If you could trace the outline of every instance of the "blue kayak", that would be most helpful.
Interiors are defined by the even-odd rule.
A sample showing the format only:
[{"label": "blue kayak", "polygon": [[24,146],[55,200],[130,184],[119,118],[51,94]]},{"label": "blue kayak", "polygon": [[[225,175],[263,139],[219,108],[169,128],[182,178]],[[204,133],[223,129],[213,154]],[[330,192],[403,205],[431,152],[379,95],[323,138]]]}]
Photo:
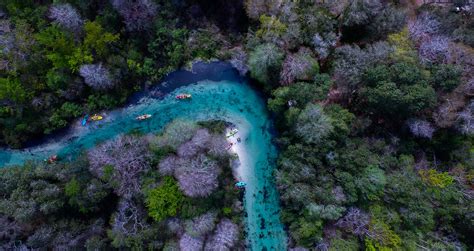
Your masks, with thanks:
[{"label": "blue kayak", "polygon": [[238,188],[245,188],[246,184],[245,182],[238,182],[234,185]]},{"label": "blue kayak", "polygon": [[82,123],[81,121],[82,126],[85,126],[87,123],[89,117],[88,113],[87,116],[86,114],[82,120]]}]

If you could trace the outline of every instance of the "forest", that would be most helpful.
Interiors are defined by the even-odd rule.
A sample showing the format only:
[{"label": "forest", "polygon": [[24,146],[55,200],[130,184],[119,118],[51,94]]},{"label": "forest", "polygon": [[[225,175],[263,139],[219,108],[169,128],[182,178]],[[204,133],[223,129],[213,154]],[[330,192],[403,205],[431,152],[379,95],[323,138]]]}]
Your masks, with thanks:
[{"label": "forest", "polygon": [[[446,5],[424,4],[409,0],[294,1],[282,0],[1,0],[0,5],[0,143],[1,149],[22,149],[35,140],[59,133],[83,116],[123,106],[132,95],[157,83],[170,72],[187,67],[197,61],[227,61],[263,95],[276,129],[275,143],[279,153],[274,179],[279,193],[281,209],[280,217],[288,237],[287,250],[474,250],[474,6],[465,0],[456,0]],[[83,151],[76,160],[51,163],[32,161],[20,166],[0,168],[0,250],[132,249],[169,250],[246,250],[242,192],[234,188],[231,166],[235,157],[226,151],[225,122],[219,121],[193,123],[177,119],[168,124],[163,132],[155,135],[129,134],[101,143],[92,149]]]}]

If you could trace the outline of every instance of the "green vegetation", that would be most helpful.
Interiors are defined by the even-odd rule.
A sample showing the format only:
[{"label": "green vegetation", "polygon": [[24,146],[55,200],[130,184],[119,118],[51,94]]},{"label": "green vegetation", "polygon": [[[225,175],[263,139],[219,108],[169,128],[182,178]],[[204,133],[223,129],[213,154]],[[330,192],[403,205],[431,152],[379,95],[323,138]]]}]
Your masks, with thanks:
[{"label": "green vegetation", "polygon": [[[474,129],[473,74],[474,16],[464,6],[467,1],[454,1],[456,6],[412,5],[411,1],[280,1],[258,0],[232,1],[189,1],[125,0],[95,1],[4,0],[0,4],[0,146],[22,148],[26,142],[65,127],[81,116],[122,105],[133,92],[194,60],[227,60],[243,75],[247,74],[268,97],[268,108],[273,115],[278,137],[275,142],[280,150],[275,176],[281,199],[281,218],[288,230],[290,248],[301,250],[473,250],[473,225]],[[29,163],[22,167],[0,169],[0,226],[0,249],[18,248],[101,249],[177,249],[181,244],[203,246],[219,221],[226,227],[228,217],[238,223],[240,215],[234,204],[238,195],[232,188],[225,158],[203,146],[187,156],[193,137],[221,133],[225,123],[196,125],[183,121],[174,121],[148,144],[129,137],[98,146],[75,161],[51,164]],[[133,145],[134,155],[143,157],[132,167],[119,146]],[[197,237],[194,222],[201,222],[206,230]],[[204,179],[206,185],[196,190],[196,178]],[[108,157],[95,162],[89,154]],[[193,172],[194,168],[205,169],[201,176]]]},{"label": "green vegetation", "polygon": [[166,218],[173,216],[176,216],[178,210],[181,206],[183,196],[179,190],[179,188],[175,181],[170,177],[165,177],[162,184],[156,188],[152,189],[147,192],[146,203],[148,210],[149,215],[156,221],[161,221]]}]

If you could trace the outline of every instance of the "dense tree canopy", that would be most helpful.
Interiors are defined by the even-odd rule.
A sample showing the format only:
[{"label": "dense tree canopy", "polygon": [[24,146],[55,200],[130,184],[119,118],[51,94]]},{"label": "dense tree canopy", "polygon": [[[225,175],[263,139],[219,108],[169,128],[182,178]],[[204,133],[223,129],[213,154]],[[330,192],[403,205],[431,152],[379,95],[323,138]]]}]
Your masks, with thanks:
[{"label": "dense tree canopy", "polygon": [[[473,212],[474,142],[474,78],[473,74],[474,16],[466,1],[437,5],[408,1],[357,0],[329,1],[249,0],[240,1],[76,0],[2,0],[0,7],[0,147],[19,148],[68,126],[82,116],[123,105],[134,92],[157,82],[172,71],[189,65],[194,60],[226,60],[263,93],[277,132],[274,141],[279,150],[275,179],[281,199],[281,219],[288,229],[288,250],[473,250]],[[177,119],[164,127],[162,134],[149,136],[125,135],[100,143],[74,160],[55,163],[29,162],[23,166],[0,170],[0,249],[89,249],[244,250],[238,192],[233,189],[225,138],[217,125],[207,126]]]}]

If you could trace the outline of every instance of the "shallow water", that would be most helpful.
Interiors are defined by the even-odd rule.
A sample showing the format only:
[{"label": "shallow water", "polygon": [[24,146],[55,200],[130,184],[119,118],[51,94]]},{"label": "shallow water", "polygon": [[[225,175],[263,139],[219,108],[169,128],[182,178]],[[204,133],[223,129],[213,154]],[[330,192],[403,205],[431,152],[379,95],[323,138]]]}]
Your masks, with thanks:
[{"label": "shallow water", "polygon": [[[98,143],[115,137],[120,134],[135,131],[146,133],[157,133],[168,123],[174,119],[179,118],[197,121],[216,119],[224,120],[235,124],[245,135],[242,141],[244,160],[238,173],[247,184],[244,202],[246,213],[247,238],[250,250],[286,250],[286,236],[279,218],[280,212],[278,195],[273,180],[272,174],[277,154],[275,147],[271,142],[272,136],[271,132],[272,126],[263,101],[252,88],[244,82],[226,80],[217,82],[206,80],[178,88],[161,100],[143,95],[129,106],[107,113],[105,120],[82,127],[79,120],[66,134],[37,146],[21,150],[0,150],[0,167],[21,164],[30,159],[43,159],[53,154],[58,154],[61,159],[72,158],[85,149],[91,148]],[[174,98],[176,93],[192,93],[192,100],[179,101]],[[136,121],[134,117],[146,113],[154,115],[148,121]]]}]

